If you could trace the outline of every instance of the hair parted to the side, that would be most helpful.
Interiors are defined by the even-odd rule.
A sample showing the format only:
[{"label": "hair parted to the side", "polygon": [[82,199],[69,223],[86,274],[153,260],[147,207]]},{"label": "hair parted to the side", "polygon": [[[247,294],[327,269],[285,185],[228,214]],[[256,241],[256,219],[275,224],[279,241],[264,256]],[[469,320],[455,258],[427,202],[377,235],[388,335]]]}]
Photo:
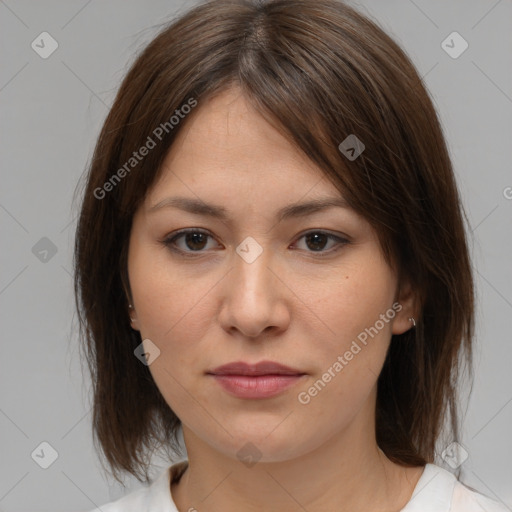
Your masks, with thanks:
[{"label": "hair parted to the side", "polygon": [[[474,315],[473,280],[465,229],[465,218],[442,130],[431,100],[415,68],[400,47],[373,22],[350,7],[335,0],[215,0],[198,5],[166,26],[138,56],[123,82],[101,131],[87,176],[75,240],[75,291],[81,337],[93,383],[93,433],[116,480],[121,470],[148,481],[149,452],[161,448],[170,458],[178,449],[179,419],[164,401],[148,369],[133,354],[141,339],[140,333],[131,329],[128,313],[130,294],[127,272],[127,250],[133,215],[158,177],[162,161],[186,119],[174,126],[138,164],[99,199],[98,192],[147,140],[158,126],[167,122],[181,106],[194,99],[199,110],[204,100],[231,86],[237,86],[267,120],[280,128],[328,177],[353,208],[375,228],[388,263],[399,271],[400,280],[408,279],[418,294],[421,312],[414,329],[393,338],[378,384],[376,431],[378,445],[391,460],[406,465],[421,465],[434,460],[436,443],[446,427],[450,439],[459,439],[458,380],[463,366],[471,374]],[[355,134],[365,145],[365,152],[350,162],[337,147],[349,134]]]}]

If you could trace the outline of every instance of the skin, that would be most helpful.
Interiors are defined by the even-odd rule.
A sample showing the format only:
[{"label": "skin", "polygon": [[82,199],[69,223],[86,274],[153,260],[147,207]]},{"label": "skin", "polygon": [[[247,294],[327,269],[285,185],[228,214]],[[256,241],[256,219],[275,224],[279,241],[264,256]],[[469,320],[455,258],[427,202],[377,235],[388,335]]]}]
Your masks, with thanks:
[{"label": "skin", "polygon": [[[391,462],[377,446],[374,429],[377,382],[392,335],[411,329],[415,298],[406,282],[399,286],[396,272],[385,262],[376,234],[367,221],[348,208],[333,207],[302,217],[278,221],[275,216],[279,208],[307,200],[341,195],[316,166],[253,109],[238,89],[232,88],[202,103],[190,114],[164,162],[161,175],[134,216],[128,255],[132,326],[159,348],[160,354],[148,367],[166,402],[181,420],[190,465],[178,483],[171,485],[172,496],[180,512],[190,511],[291,511],[399,511],[409,500],[424,467],[406,468]],[[252,363],[264,360],[277,361],[306,373],[296,384],[273,398],[253,400],[230,396],[206,371],[225,363],[242,360]],[[307,391],[350,346],[357,335],[376,322],[396,301],[403,307],[306,406],[298,401],[298,392]],[[230,219],[224,221],[171,207],[151,208],[170,196],[183,196],[226,207]],[[193,257],[174,252],[163,241],[183,228],[196,228],[209,233],[209,237],[175,240],[175,246]],[[236,247],[249,235],[262,247],[262,253],[250,264],[237,254]],[[261,458],[250,468],[238,460],[237,453],[248,441],[258,448]],[[304,233],[323,231],[349,240],[342,245],[325,237],[309,243]]]}]

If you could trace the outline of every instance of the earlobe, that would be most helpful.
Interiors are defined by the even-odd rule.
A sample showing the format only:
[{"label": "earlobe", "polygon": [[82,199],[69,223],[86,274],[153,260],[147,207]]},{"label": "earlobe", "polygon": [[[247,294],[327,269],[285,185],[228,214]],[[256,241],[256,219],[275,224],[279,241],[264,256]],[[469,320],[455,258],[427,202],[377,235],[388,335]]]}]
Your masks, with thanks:
[{"label": "earlobe", "polygon": [[407,331],[415,328],[419,318],[419,314],[417,304],[417,296],[409,282],[402,286],[396,300],[401,305],[401,309],[397,313],[393,321],[392,332],[394,334],[402,334]]},{"label": "earlobe", "polygon": [[129,314],[131,327],[135,330],[139,330],[137,324],[138,324],[135,310],[131,304],[130,303],[128,307],[129,309]]}]

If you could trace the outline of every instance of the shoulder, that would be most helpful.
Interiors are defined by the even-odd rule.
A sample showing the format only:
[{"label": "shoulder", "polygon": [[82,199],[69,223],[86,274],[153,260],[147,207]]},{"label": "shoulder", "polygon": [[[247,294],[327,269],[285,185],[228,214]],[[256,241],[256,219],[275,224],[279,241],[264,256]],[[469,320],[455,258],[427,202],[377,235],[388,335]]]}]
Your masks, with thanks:
[{"label": "shoulder", "polygon": [[102,506],[88,512],[133,512],[147,509],[148,495],[150,491],[150,487],[139,489],[117,500],[103,505]]},{"label": "shoulder", "polygon": [[171,496],[170,489],[170,479],[185,469],[184,463],[180,462],[162,471],[150,485],[146,485],[115,501],[108,503],[89,511],[90,512],[140,512],[150,510],[153,512],[177,512],[177,510]]},{"label": "shoulder", "polygon": [[508,509],[498,502],[461,483],[450,471],[434,464],[427,464],[422,475],[417,483],[410,501],[401,512],[508,512]]},{"label": "shoulder", "polygon": [[450,512],[508,512],[508,509],[500,503],[470,488],[457,480],[454,487],[452,502]]}]

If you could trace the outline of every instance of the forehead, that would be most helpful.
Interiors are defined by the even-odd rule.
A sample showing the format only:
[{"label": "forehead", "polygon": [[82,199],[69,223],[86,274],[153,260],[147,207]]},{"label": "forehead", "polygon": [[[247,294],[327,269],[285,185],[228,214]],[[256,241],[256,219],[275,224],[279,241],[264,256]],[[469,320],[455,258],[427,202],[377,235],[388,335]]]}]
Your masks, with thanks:
[{"label": "forehead", "polygon": [[161,195],[172,190],[201,195],[206,193],[210,196],[227,199],[235,193],[251,190],[253,199],[275,193],[298,198],[311,192],[315,195],[324,194],[340,196],[339,192],[318,167],[306,157],[304,153],[290,141],[283,131],[269,123],[242,94],[239,89],[233,88],[224,91],[212,98],[199,103],[195,111],[189,115],[164,160],[159,178],[148,195],[152,206],[157,203]]}]

